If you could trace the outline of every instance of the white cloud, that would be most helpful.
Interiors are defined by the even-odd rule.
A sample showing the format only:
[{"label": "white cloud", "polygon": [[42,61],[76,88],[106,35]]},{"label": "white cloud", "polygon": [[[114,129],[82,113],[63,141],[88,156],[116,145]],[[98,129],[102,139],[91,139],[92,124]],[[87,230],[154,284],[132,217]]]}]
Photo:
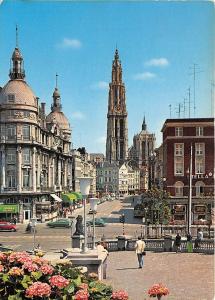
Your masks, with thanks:
[{"label": "white cloud", "polygon": [[71,117],[72,119],[81,120],[85,119],[85,115],[81,112],[79,111],[75,111],[77,112],[73,112],[71,115]]},{"label": "white cloud", "polygon": [[96,141],[97,143],[105,145],[106,141],[106,136],[102,136],[96,139]]},{"label": "white cloud", "polygon": [[106,82],[104,81],[101,81],[97,82],[91,85],[90,88],[94,90],[107,90],[109,86],[110,85]]},{"label": "white cloud", "polygon": [[151,79],[157,76],[156,75],[156,74],[149,72],[144,72],[142,73],[138,73],[133,76],[133,79],[136,80],[146,80]]},{"label": "white cloud", "polygon": [[77,49],[81,48],[82,44],[80,40],[76,39],[64,38],[63,39],[57,46],[61,48],[68,48]]},{"label": "white cloud", "polygon": [[168,59],[164,58],[154,58],[150,60],[145,62],[145,66],[151,66],[164,67],[169,65],[169,63]]}]

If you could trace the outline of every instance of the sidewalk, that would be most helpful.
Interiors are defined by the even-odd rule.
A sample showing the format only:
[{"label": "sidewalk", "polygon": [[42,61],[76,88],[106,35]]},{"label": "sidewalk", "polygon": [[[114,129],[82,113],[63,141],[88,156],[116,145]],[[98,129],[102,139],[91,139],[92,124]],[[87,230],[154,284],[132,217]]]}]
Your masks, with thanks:
[{"label": "sidewalk", "polygon": [[144,265],[143,269],[138,269],[136,254],[132,251],[127,251],[125,252],[114,252],[110,253],[108,260],[107,278],[105,281],[110,284],[116,289],[125,289],[129,294],[130,300],[141,300],[150,299],[147,294],[148,289],[155,283],[162,283],[169,288],[170,294],[162,298],[165,300],[214,300],[214,255],[208,255],[193,253],[158,253],[148,252],[144,258]]}]

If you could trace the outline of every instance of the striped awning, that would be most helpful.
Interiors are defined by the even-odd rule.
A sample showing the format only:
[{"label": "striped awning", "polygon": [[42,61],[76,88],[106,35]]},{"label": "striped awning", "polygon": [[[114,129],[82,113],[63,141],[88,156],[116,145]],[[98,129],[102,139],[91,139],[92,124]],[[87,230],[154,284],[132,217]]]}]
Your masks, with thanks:
[{"label": "striped awning", "polygon": [[55,194],[50,194],[50,196],[54,199],[55,199],[56,202],[62,202],[62,199]]}]

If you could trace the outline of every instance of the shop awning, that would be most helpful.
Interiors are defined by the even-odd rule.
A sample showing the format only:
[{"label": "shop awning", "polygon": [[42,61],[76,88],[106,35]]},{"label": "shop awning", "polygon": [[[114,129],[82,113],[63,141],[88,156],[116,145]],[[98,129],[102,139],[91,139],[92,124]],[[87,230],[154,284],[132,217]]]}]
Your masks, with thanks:
[{"label": "shop awning", "polygon": [[82,200],[82,194],[77,192],[71,192],[73,193],[62,194],[63,203],[64,202],[68,202],[66,203],[71,202],[78,200]]},{"label": "shop awning", "polygon": [[0,213],[18,213],[19,211],[19,206],[14,204],[15,205],[6,205],[2,204],[1,206],[0,204]]},{"label": "shop awning", "polygon": [[56,202],[62,202],[63,200],[55,194],[50,194],[50,196],[54,199],[55,199]]}]

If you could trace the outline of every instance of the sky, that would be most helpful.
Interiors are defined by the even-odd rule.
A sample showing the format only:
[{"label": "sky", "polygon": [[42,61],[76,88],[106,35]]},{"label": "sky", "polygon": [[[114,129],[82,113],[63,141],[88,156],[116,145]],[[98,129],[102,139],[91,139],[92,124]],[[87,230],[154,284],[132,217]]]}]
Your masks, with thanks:
[{"label": "sky", "polygon": [[212,2],[202,1],[175,2],[123,1],[64,1],[3,1],[0,7],[0,86],[4,86],[9,79],[8,75],[10,64],[10,59],[16,43],[15,27],[17,23],[19,33],[18,42],[24,61],[27,82],[41,102],[46,102],[46,112],[49,113],[55,84],[55,74],[58,73],[58,87],[60,91],[63,111],[69,120],[72,130],[72,140],[73,148],[84,146],[89,153],[96,152],[105,152],[108,97],[108,85],[111,80],[112,62],[117,45],[123,70],[123,79],[126,89],[126,98],[128,118],[129,147],[135,134],[140,132],[144,114],[147,122],[147,129],[151,132],[156,134],[156,146],[160,145],[162,141],[161,128],[166,119],[170,117],[170,104],[172,118],[177,118],[179,103],[183,104],[185,98],[185,114],[182,106],[180,116],[188,118],[188,89],[190,88],[191,111],[189,116],[194,117],[193,101],[194,97],[194,78],[193,74],[194,64],[196,69],[195,92],[195,100],[196,106],[195,117],[212,117],[212,99],[214,71],[214,7]]}]

